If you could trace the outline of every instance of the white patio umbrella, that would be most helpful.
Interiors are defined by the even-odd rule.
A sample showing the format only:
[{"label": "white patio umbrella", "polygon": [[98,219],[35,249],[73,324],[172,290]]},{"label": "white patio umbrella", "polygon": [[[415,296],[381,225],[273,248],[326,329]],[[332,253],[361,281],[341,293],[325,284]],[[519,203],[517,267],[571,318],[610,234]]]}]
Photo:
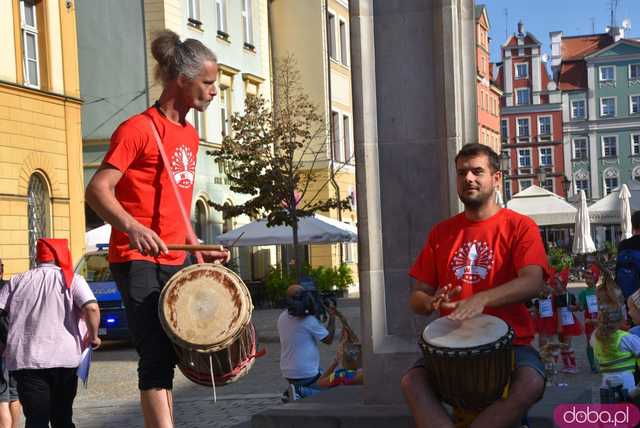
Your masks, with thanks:
[{"label": "white patio umbrella", "polygon": [[[214,238],[214,242],[227,246],[252,246],[293,244],[293,237],[292,228],[287,225],[271,227],[267,227],[267,219],[262,219],[242,226]],[[301,218],[298,224],[298,230],[299,244],[322,244],[342,242],[357,242],[357,227],[321,215],[317,215]]]},{"label": "white patio umbrella", "polygon": [[85,233],[85,241],[86,251],[96,251],[98,244],[108,244],[110,239],[111,231],[111,225],[107,224],[104,224]]},{"label": "white patio umbrella", "polygon": [[629,239],[632,235],[631,210],[631,205],[630,201],[631,197],[631,194],[627,185],[623,184],[620,190],[618,197],[620,201],[620,211],[621,225],[622,239]]},{"label": "white patio umbrella", "polygon": [[579,193],[578,208],[575,219],[575,230],[572,250],[574,254],[579,254],[592,253],[596,251],[595,245],[591,236],[590,220],[587,205],[586,196],[584,190],[580,190]]}]

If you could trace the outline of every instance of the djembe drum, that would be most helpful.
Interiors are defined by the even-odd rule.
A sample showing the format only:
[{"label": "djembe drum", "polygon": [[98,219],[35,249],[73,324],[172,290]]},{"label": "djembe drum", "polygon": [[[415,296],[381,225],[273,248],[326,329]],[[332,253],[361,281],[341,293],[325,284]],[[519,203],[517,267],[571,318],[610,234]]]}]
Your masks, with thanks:
[{"label": "djembe drum", "polygon": [[166,333],[174,345],[178,360],[177,365],[184,375],[192,381],[205,386],[220,386],[236,381],[250,370],[256,357],[256,338],[254,328],[250,321],[253,307],[248,289],[242,280],[232,271],[218,264],[209,264],[205,263],[186,267],[174,275],[167,283],[160,294],[159,307],[159,319]]},{"label": "djembe drum", "polygon": [[440,399],[456,408],[472,411],[482,410],[500,398],[508,384],[513,366],[512,339],[514,335],[513,330],[501,319],[488,315],[482,315],[465,321],[455,321],[445,317],[434,320],[424,330],[419,341],[424,357],[428,379]]}]

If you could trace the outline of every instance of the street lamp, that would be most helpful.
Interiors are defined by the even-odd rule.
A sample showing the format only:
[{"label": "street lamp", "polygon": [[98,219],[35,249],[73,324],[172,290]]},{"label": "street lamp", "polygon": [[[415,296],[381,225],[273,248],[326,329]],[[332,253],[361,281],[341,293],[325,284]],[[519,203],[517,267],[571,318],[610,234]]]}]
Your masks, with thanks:
[{"label": "street lamp", "polygon": [[503,199],[505,206],[507,202],[506,187],[506,181],[510,171],[510,161],[509,150],[503,150],[500,155],[499,159],[500,163],[500,169],[502,173],[502,187]]},{"label": "street lamp", "polygon": [[565,175],[564,174],[562,182],[562,186],[565,196],[565,198],[568,202],[568,193],[570,189],[571,184],[571,180]]}]

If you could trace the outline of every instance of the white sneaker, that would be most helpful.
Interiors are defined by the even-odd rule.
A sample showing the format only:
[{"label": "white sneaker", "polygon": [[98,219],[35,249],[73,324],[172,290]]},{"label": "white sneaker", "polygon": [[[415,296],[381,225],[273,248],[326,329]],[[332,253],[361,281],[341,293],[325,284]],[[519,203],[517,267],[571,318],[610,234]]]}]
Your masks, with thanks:
[{"label": "white sneaker", "polygon": [[289,398],[290,401],[294,401],[299,399],[301,398],[295,388],[295,386],[296,385],[290,384],[288,388],[288,392]]}]

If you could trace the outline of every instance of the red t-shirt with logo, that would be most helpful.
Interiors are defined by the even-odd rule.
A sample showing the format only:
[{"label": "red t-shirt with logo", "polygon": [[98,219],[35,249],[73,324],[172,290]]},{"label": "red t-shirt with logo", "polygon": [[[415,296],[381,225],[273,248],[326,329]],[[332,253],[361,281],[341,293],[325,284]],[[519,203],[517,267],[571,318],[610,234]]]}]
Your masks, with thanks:
[{"label": "red t-shirt with logo", "polygon": [[[449,284],[462,286],[462,293],[455,300],[467,298],[478,292],[502,285],[516,278],[519,270],[530,265],[538,265],[542,267],[546,278],[549,267],[542,240],[537,226],[530,218],[507,209],[503,209],[488,219],[476,222],[466,219],[464,212],[434,226],[423,249],[409,272],[412,277],[437,289]],[[531,316],[524,304],[511,304],[498,307],[486,307],[483,313],[500,317],[513,328],[516,335],[514,343],[520,345],[530,343],[535,333]],[[446,315],[450,312],[442,310],[441,315]]]},{"label": "red t-shirt with logo", "polygon": [[[116,198],[127,212],[143,225],[155,231],[166,244],[180,244],[186,242],[186,230],[174,192],[164,167],[148,117],[155,123],[168,159],[170,163],[171,179],[175,180],[180,197],[186,209],[190,209],[194,183],[196,162],[199,140],[196,130],[188,123],[181,125],[168,120],[154,106],[143,113],[132,117],[120,125],[111,138],[109,150],[103,161],[118,169],[124,174],[114,189]],[[178,265],[184,263],[185,255],[184,251],[171,251],[166,255],[161,255],[157,257],[145,256],[136,250],[130,249],[128,236],[113,227],[109,247],[109,261],[115,263],[137,260],[146,260],[157,264]]]}]

